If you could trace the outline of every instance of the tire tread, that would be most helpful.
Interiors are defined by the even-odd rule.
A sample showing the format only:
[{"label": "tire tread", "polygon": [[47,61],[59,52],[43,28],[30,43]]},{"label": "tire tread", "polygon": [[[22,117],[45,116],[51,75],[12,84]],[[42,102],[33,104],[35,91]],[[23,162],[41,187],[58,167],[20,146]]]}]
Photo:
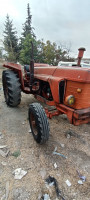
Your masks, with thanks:
[{"label": "tire tread", "polygon": [[[38,103],[32,103],[29,108],[29,116],[31,111],[32,113],[33,111],[33,115],[34,113],[38,124],[39,133],[37,133],[41,135],[39,136],[41,136],[39,142],[37,137],[36,141],[41,144],[42,144],[46,143],[47,139],[48,141],[50,129],[49,128],[49,124],[45,111],[42,106]],[[34,138],[35,140],[35,137]]]}]

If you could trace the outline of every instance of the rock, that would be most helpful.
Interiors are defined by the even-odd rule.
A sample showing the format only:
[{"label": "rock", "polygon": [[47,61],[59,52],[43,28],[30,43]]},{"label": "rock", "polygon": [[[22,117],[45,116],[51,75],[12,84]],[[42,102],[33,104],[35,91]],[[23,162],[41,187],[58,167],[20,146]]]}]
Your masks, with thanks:
[{"label": "rock", "polygon": [[70,134],[68,134],[66,135],[67,139],[70,139],[71,135],[70,137]]},{"label": "rock", "polygon": [[32,132],[31,129],[27,132],[31,133]]},{"label": "rock", "polygon": [[1,163],[4,167],[5,165],[6,167],[7,163],[2,161]]},{"label": "rock", "polygon": [[65,146],[64,144],[60,144],[60,145],[63,149]]},{"label": "rock", "polygon": [[22,122],[22,125],[25,125],[25,122]]}]

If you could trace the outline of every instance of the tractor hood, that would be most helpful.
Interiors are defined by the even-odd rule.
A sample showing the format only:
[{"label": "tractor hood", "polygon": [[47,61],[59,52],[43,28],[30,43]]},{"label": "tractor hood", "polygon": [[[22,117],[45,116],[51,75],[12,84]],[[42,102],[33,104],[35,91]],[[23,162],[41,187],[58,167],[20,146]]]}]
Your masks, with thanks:
[{"label": "tractor hood", "polygon": [[59,79],[63,79],[75,81],[82,82],[86,82],[90,83],[90,69],[86,68],[76,67],[77,66],[73,67],[68,67],[64,66],[66,67],[52,66],[41,66],[39,67],[40,66],[34,68],[35,75],[34,73],[35,78],[39,78],[39,79],[47,81],[48,79],[52,79],[52,77],[59,80]]},{"label": "tractor hood", "polygon": [[53,75],[53,76],[57,77],[60,76],[58,77],[63,78],[64,76],[64,79],[75,81],[82,82],[86,82],[90,83],[90,69],[88,68],[83,68],[76,66],[78,67],[58,67],[55,71]]}]

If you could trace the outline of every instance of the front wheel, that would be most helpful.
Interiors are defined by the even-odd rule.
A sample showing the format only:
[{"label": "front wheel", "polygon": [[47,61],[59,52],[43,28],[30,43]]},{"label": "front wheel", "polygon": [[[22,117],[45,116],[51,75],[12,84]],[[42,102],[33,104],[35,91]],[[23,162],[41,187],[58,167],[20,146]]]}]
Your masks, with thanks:
[{"label": "front wheel", "polygon": [[42,144],[46,143],[47,139],[48,141],[50,129],[49,128],[49,124],[45,111],[42,106],[38,103],[32,103],[31,105],[30,103],[29,112],[29,121],[31,129],[33,136],[37,143]]}]

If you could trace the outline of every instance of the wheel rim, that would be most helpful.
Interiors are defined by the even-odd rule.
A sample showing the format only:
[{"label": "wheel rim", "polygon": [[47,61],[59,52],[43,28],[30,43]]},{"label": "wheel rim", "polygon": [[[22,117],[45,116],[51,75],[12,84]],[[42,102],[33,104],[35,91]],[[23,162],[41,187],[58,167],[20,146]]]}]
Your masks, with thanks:
[{"label": "wheel rim", "polygon": [[37,128],[34,115],[31,113],[30,114],[30,118],[32,130],[35,136],[39,135],[38,134]]}]

